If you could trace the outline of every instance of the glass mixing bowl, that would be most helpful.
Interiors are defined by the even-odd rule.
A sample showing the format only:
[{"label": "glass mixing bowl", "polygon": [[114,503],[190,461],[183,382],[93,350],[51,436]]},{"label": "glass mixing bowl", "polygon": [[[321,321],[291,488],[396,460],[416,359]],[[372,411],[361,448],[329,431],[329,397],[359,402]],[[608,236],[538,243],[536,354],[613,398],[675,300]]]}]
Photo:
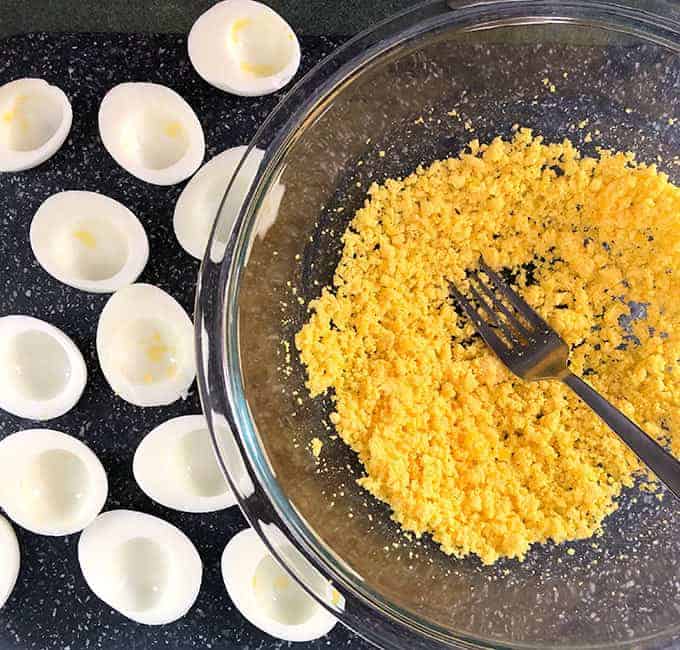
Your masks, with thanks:
[{"label": "glass mixing bowl", "polygon": [[[196,316],[200,389],[219,457],[246,517],[292,574],[345,624],[367,639],[387,647],[672,647],[680,638],[680,520],[677,502],[632,490],[621,497],[619,510],[606,520],[602,537],[570,544],[535,546],[524,562],[504,561],[486,568],[474,558],[460,560],[443,555],[431,541],[409,542],[390,518],[390,510],[354,484],[362,469],[353,453],[329,429],[330,398],[309,399],[292,338],[306,318],[306,305],[330,282],[341,251],[341,235],[372,182],[406,174],[420,164],[455,153],[469,140],[511,135],[513,124],[531,127],[551,141],[568,137],[587,153],[599,145],[635,151],[641,160],[655,163],[679,180],[680,123],[680,25],[669,4],[664,15],[599,2],[489,1],[452,8],[443,1],[427,3],[380,24],[337,50],[297,84],[258,132],[250,153],[227,191],[201,271]],[[331,580],[343,598],[334,604],[307,574],[310,565]],[[325,441],[319,466],[308,449],[312,437]],[[258,173],[239,211],[243,189],[253,168]]]}]

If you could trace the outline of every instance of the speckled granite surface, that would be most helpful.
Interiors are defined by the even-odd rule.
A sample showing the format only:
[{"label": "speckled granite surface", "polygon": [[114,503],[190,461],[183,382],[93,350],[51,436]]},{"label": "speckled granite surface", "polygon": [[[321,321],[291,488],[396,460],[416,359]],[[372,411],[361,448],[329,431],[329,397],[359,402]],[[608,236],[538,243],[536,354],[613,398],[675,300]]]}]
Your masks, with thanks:
[{"label": "speckled granite surface", "polygon": [[[186,56],[185,38],[173,35],[58,35],[35,34],[0,40],[0,84],[21,76],[37,76],[59,85],[71,99],[74,114],[73,127],[67,142],[55,156],[38,168],[17,174],[0,174],[0,315],[19,313],[44,318],[70,335],[84,354],[90,378],[81,401],[72,412],[45,425],[73,434],[95,450],[108,472],[110,490],[106,508],[127,507],[157,515],[180,527],[196,544],[204,564],[203,587],[196,603],[187,616],[175,623],[157,628],[140,626],[122,617],[92,595],[81,576],[76,557],[77,535],[55,538],[36,536],[15,526],[22,553],[21,570],[14,593],[0,613],[0,648],[66,649],[96,648],[101,649],[278,648],[290,645],[270,638],[250,625],[231,604],[223,585],[219,568],[219,557],[227,539],[246,525],[237,508],[206,515],[178,513],[155,504],[139,490],[132,476],[132,458],[137,443],[152,428],[173,416],[200,412],[195,384],[189,399],[164,408],[139,409],[116,398],[105,382],[95,357],[95,333],[98,315],[108,296],[87,294],[60,284],[38,266],[28,244],[28,229],[35,210],[52,193],[68,189],[98,190],[122,202],[140,218],[150,238],[151,256],[141,280],[163,287],[191,312],[198,262],[184,253],[174,239],[171,220],[174,203],[184,184],[163,188],[146,184],[121,170],[104,150],[97,133],[97,109],[103,95],[113,84],[134,79],[167,84],[185,97],[197,113],[205,131],[208,158],[227,147],[247,143],[279,97],[239,98],[223,94],[204,83],[193,71]],[[368,647],[338,625],[328,637],[296,648]],[[321,37],[303,38],[303,71],[337,43]],[[34,424],[0,413],[0,437]]]}]

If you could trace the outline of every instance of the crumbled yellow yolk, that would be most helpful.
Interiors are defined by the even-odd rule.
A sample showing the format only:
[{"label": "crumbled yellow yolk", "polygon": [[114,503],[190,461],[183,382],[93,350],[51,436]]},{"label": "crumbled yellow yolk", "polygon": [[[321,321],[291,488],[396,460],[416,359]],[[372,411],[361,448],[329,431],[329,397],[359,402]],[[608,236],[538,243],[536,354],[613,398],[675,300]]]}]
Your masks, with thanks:
[{"label": "crumbled yellow yolk", "polygon": [[[487,146],[474,141],[456,158],[437,161],[405,178],[375,185],[343,237],[344,249],[331,287],[310,304],[310,317],[295,339],[308,373],[308,388],[312,397],[334,388],[335,412],[330,416],[343,440],[358,453],[367,473],[359,483],[392,507],[394,520],[418,535],[429,531],[445,552],[461,557],[473,553],[489,564],[501,557],[523,558],[532,543],[587,538],[599,530],[605,517],[618,507],[614,499],[642,468],[637,460],[608,428],[559,381],[524,382],[513,375],[479,339],[468,321],[458,316],[449,298],[449,281],[463,282],[466,269],[476,267],[481,254],[492,267],[513,270],[517,289],[571,346],[571,367],[656,438],[679,454],[680,342],[673,330],[679,321],[680,190],[654,167],[636,163],[632,154],[600,151],[598,158],[582,157],[569,141],[548,145],[522,128],[510,142],[497,138]],[[646,318],[629,325],[639,344],[625,338],[620,319],[630,315],[629,300],[646,304]]]},{"label": "crumbled yellow yolk", "polygon": [[315,458],[319,458],[323,446],[323,442],[318,438],[316,437],[311,440],[310,445],[311,450],[312,454]]}]

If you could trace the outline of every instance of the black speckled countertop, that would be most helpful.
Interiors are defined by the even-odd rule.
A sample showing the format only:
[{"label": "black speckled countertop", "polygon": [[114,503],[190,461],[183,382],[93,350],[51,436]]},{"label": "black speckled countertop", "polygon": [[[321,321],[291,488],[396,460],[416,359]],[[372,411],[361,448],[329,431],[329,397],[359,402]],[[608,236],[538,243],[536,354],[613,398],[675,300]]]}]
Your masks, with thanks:
[{"label": "black speckled countertop", "polygon": [[[231,604],[221,578],[219,561],[224,545],[232,535],[246,525],[237,508],[210,514],[185,514],[160,507],[143,494],[132,477],[132,457],[137,444],[150,429],[173,416],[201,412],[195,384],[189,398],[168,407],[140,409],[114,396],[104,379],[96,360],[95,335],[98,315],[109,296],[90,294],[60,284],[37,265],[28,242],[29,223],[38,206],[53,193],[69,189],[98,190],[122,202],[140,218],[150,238],[150,260],[140,280],[158,285],[172,294],[191,313],[198,263],[178,246],[172,230],[172,210],[184,183],[169,187],[152,186],[135,178],[117,166],[102,146],[97,131],[97,110],[104,93],[115,84],[133,79],[163,83],[177,90],[196,111],[206,133],[206,160],[225,148],[247,143],[282,93],[262,98],[240,98],[220,93],[196,76],[187,58],[185,36],[165,34],[57,34],[36,33],[0,39],[0,85],[17,77],[37,76],[59,85],[71,100],[74,116],[71,134],[56,155],[38,168],[17,174],[0,174],[0,315],[19,313],[44,318],[71,336],[85,357],[89,375],[86,390],[78,405],[65,416],[39,425],[66,431],[87,443],[102,460],[109,478],[109,495],[105,509],[126,507],[157,515],[182,529],[196,545],[204,563],[203,585],[197,601],[185,618],[163,627],[147,627],[130,622],[92,595],[80,573],[76,552],[78,535],[54,538],[34,535],[14,525],[21,549],[21,570],[14,592],[0,613],[0,649],[17,648],[75,650],[91,648],[102,649],[279,648],[291,645],[271,638],[250,625]],[[362,648],[367,646],[339,625],[328,636],[310,644],[295,644],[297,648]],[[340,39],[309,36],[302,39],[303,61],[301,72],[336,46]],[[0,437],[37,424],[0,412]]]}]

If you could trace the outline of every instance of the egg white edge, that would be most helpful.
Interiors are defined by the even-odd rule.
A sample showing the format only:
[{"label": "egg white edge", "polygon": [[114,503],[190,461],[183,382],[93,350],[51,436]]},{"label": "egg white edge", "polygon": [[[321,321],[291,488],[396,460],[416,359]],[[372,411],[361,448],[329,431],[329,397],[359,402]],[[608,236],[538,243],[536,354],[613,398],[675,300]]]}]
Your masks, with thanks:
[{"label": "egg white edge", "polygon": [[0,515],[0,547],[3,549],[0,555],[7,563],[3,562],[0,584],[0,608],[3,607],[11,595],[15,586],[18,576],[21,562],[20,557],[20,549],[16,535],[11,525],[7,519]]},{"label": "egg white edge", "polygon": [[[240,96],[262,96],[276,92],[288,84],[296,74],[301,62],[301,49],[296,33],[289,24],[278,12],[264,4],[250,0],[223,0],[204,12],[194,23],[189,33],[187,44],[190,61],[198,75],[211,85],[228,93]],[[213,43],[216,51],[212,51],[212,56],[222,57],[225,61],[229,62],[229,53],[226,45],[222,45],[233,21],[237,19],[249,17],[261,11],[272,14],[282,21],[292,34],[294,42],[294,52],[286,66],[276,74],[260,78],[249,78],[247,84],[233,84],[223,75],[218,76],[211,74],[203,68],[202,62],[197,61],[201,56],[198,51],[205,48],[207,43]]]},{"label": "egg white edge", "polygon": [[[182,435],[201,429],[206,430],[206,435],[211,436],[206,419],[203,415],[187,415],[173,418],[164,422],[150,431],[139,444],[133,457],[133,475],[141,490],[150,498],[165,507],[178,511],[194,513],[205,513],[226,509],[236,504],[236,499],[226,479],[222,474],[221,466],[215,456],[215,462],[224,481],[226,493],[209,497],[194,495],[187,495],[172,482],[168,482],[160,474],[163,470],[161,459],[153,453],[154,445],[161,443],[163,451],[169,449],[173,442]],[[162,489],[167,494],[161,494]]]},{"label": "egg white edge", "polygon": [[[193,322],[185,310],[173,296],[153,284],[135,283],[122,288],[111,296],[100,314],[96,335],[96,348],[100,367],[110,387],[119,397],[132,404],[143,407],[165,406],[185,397],[196,376],[196,360]],[[134,384],[128,382],[119,372],[120,382],[111,371],[115,362],[110,358],[106,349],[106,344],[115,334],[117,328],[119,308],[128,313],[124,301],[129,299],[129,294],[134,291],[140,299],[142,293],[147,293],[147,300],[136,300],[134,318],[148,318],[162,320],[153,308],[161,301],[176,316],[180,330],[179,335],[188,348],[185,363],[173,378],[154,385]],[[173,387],[171,397],[167,397],[169,385]]]},{"label": "egg white edge", "polygon": [[[47,273],[64,284],[90,293],[111,293],[125,286],[135,282],[146,266],[149,255],[149,244],[145,229],[135,214],[120,202],[106,195],[96,192],[81,190],[67,190],[51,195],[41,204],[35,214],[31,223],[29,237],[32,250],[37,261]],[[47,222],[58,212],[69,206],[71,199],[78,201],[81,196],[87,201],[94,200],[110,210],[107,217],[113,222],[120,222],[120,232],[124,235],[128,249],[127,259],[120,271],[108,279],[99,281],[68,277],[41,256],[39,252],[42,247],[43,239],[49,236]],[[69,216],[75,213],[68,211]],[[104,214],[104,208],[99,214]]]},{"label": "egg white edge", "polygon": [[[100,138],[106,150],[120,167],[130,174],[150,184],[164,186],[176,184],[190,177],[200,167],[205,155],[205,138],[202,126],[194,110],[180,94],[165,85],[149,82],[123,82],[110,89],[103,98],[98,113],[98,126]],[[176,105],[186,120],[186,126],[189,133],[189,147],[183,156],[170,166],[160,169],[154,169],[136,164],[131,164],[122,153],[116,141],[117,131],[121,113],[138,110],[145,104],[145,95],[151,98],[155,92],[157,98],[162,98]],[[132,96],[127,99],[128,93]],[[109,139],[109,133],[113,139]]]},{"label": "egg white edge", "polygon": [[[36,534],[48,536],[64,536],[80,531],[92,522],[103,508],[108,494],[108,479],[102,464],[98,457],[87,445],[71,435],[57,430],[45,429],[26,429],[11,434],[0,441],[0,504],[10,519],[27,530]],[[82,508],[80,518],[73,525],[61,528],[44,528],[26,520],[12,505],[12,499],[8,495],[8,483],[20,480],[27,463],[39,454],[51,450],[64,450],[72,453],[85,463],[89,475],[91,491],[88,498],[88,508]],[[30,446],[30,454],[24,452]]]},{"label": "egg white edge", "polygon": [[[301,642],[317,639],[329,633],[338,620],[313,598],[307,594],[314,601],[315,607],[314,614],[304,623],[293,625],[284,625],[266,616],[260,612],[252,591],[252,582],[255,571],[261,559],[270,553],[254,529],[248,528],[241,531],[229,540],[222,554],[221,561],[221,570],[226,589],[231,600],[245,618],[257,628],[270,635],[286,641]],[[332,586],[328,582],[328,597],[331,598]],[[296,580],[288,574],[291,580]]]},{"label": "egg white edge", "polygon": [[[77,549],[78,561],[84,579],[95,596],[127,618],[145,625],[163,625],[180,619],[189,611],[197,599],[201,586],[203,570],[202,561],[194,544],[181,530],[163,519],[141,512],[124,509],[117,509],[102,513],[81,533]],[[110,595],[94,577],[102,564],[110,560],[110,553],[119,545],[136,537],[145,537],[156,541],[169,555],[170,578],[168,588],[184,595],[178,607],[160,606],[163,601],[149,612],[143,614],[118,607],[108,599]],[[120,525],[130,532],[124,535],[115,534]],[[96,540],[104,540],[100,545]]]},{"label": "egg white edge", "polygon": [[26,331],[36,330],[46,333],[56,340],[65,351],[71,367],[71,372],[68,382],[64,385],[64,389],[56,396],[47,400],[35,400],[16,396],[20,409],[13,409],[6,398],[0,392],[0,409],[26,419],[41,421],[49,420],[59,417],[72,409],[80,399],[87,383],[87,368],[82,354],[70,337],[56,327],[42,320],[30,316],[14,314],[0,317],[0,346],[4,337],[12,337]]},{"label": "egg white edge", "polygon": [[[201,260],[205,253],[205,248],[200,251],[194,243],[179,233],[183,231],[185,222],[189,222],[192,216],[192,207],[196,198],[202,194],[205,185],[210,183],[214,176],[224,173],[229,174],[229,178],[225,178],[222,196],[233,179],[236,170],[248,148],[247,144],[229,148],[216,155],[203,165],[191,179],[182,191],[175,205],[173,217],[173,228],[176,239],[186,252],[197,259]],[[265,152],[255,147],[249,154],[246,166],[240,168],[239,173],[250,172],[250,167],[257,163],[258,168]],[[222,205],[214,216],[216,219],[221,213]],[[251,182],[251,186],[258,169],[255,169]],[[214,225],[214,220],[211,229]]]},{"label": "egg white edge", "polygon": [[0,87],[0,92],[4,89],[16,85],[43,86],[56,96],[63,109],[62,119],[59,126],[53,135],[42,145],[36,149],[25,151],[17,151],[5,149],[0,150],[0,172],[20,172],[36,167],[52,157],[61,147],[65,141],[71,129],[73,116],[71,104],[67,96],[58,86],[50,84],[42,79],[27,77],[11,81]]}]

